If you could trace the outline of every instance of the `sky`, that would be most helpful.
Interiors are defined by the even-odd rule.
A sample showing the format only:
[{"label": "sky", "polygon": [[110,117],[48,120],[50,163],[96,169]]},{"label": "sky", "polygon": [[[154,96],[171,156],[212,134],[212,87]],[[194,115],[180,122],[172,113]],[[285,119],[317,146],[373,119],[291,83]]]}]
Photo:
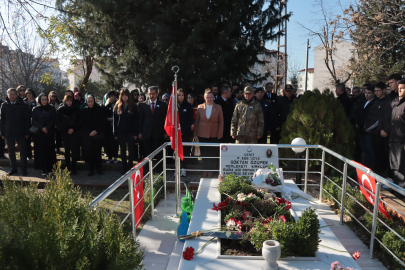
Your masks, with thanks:
[{"label": "sky", "polygon": [[[306,46],[307,38],[309,38],[308,31],[302,28],[299,24],[300,23],[311,29],[319,29],[319,25],[313,19],[321,18],[321,14],[314,12],[320,8],[316,4],[317,0],[288,0],[287,5],[287,11],[293,13],[287,25],[287,53],[289,56],[289,65],[293,61],[303,69],[305,68],[306,52]],[[325,4],[337,12],[341,13],[338,2],[344,7],[348,6],[352,0],[324,0]],[[309,61],[308,65],[309,69],[314,67],[314,53],[313,48],[321,44],[320,43],[319,39],[310,39]],[[266,44],[266,48],[277,50],[277,42],[270,44]],[[60,59],[62,69],[66,69],[68,62],[66,59]],[[45,14],[48,16],[52,15],[55,11],[49,8]],[[46,28],[46,23],[43,21],[39,21],[41,27]],[[0,7],[0,10],[4,15],[5,7]],[[48,4],[53,5],[54,0],[50,0]]]},{"label": "sky", "polygon": [[[309,51],[308,68],[314,68],[314,53],[313,48],[314,48],[322,43],[317,39],[311,39],[308,34],[308,31],[302,28],[299,24],[300,23],[311,29],[317,29],[320,27],[313,19],[321,18],[321,14],[313,13],[320,8],[315,5],[316,0],[289,0],[287,3],[287,12],[293,12],[287,25],[287,53],[292,61],[297,62],[303,69],[305,68],[306,54],[306,43],[309,37],[311,49]],[[341,9],[338,5],[338,0],[324,0],[331,8],[337,12]],[[341,6],[346,7],[350,4],[351,0],[340,0]],[[277,42],[265,45],[270,49],[277,50]]]}]

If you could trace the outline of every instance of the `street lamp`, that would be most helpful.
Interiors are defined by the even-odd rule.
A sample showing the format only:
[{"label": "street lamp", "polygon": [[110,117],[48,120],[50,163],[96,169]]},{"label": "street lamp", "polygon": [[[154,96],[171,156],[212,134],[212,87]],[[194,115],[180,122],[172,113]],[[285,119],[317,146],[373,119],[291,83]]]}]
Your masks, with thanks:
[{"label": "street lamp", "polygon": [[[300,165],[300,153],[302,153],[307,148],[303,147],[293,147],[292,149],[296,154],[296,160],[297,158],[296,167],[297,171],[296,176],[296,181],[295,181],[297,185],[300,184],[302,184],[301,178],[301,173],[298,172],[301,170]],[[297,137],[291,143],[291,145],[306,145],[306,143],[304,139]]]}]

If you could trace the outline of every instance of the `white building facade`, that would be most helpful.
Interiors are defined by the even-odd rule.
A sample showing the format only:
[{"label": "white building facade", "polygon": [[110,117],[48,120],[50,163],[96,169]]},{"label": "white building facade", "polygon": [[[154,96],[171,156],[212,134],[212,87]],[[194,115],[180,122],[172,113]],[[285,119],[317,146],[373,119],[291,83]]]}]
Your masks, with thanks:
[{"label": "white building facade", "polygon": [[[335,83],[325,63],[325,59],[326,55],[323,45],[320,45],[314,48],[314,74],[313,89],[318,88],[321,92],[328,88],[334,93]],[[342,41],[335,43],[336,50],[333,51],[333,60],[338,80],[339,79],[342,81],[347,78],[347,73],[351,72],[349,67],[350,59],[354,57],[354,44],[350,42],[345,41]],[[353,81],[351,78],[346,84],[346,86],[353,88]],[[330,62],[330,67],[332,67]]]}]

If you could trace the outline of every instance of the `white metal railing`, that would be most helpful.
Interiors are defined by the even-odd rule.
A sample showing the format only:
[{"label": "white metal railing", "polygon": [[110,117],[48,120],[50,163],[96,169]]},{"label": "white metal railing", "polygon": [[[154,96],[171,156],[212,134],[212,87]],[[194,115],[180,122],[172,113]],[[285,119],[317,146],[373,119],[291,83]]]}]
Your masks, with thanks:
[{"label": "white metal railing", "polygon": [[[305,170],[301,171],[297,170],[293,171],[283,171],[286,173],[304,173],[304,184],[297,184],[304,186],[304,192],[307,192],[308,186],[320,186],[319,202],[322,202],[322,192],[326,192],[334,201],[340,205],[340,223],[343,224],[344,213],[346,212],[365,229],[370,233],[370,252],[369,257],[373,259],[374,245],[374,240],[378,241],[398,262],[405,266],[405,263],[384,245],[381,240],[375,237],[377,222],[379,222],[405,242],[404,238],[391,228],[378,217],[378,206],[380,201],[404,217],[405,214],[392,205],[380,198],[381,185],[384,184],[399,193],[405,196],[405,189],[402,188],[370,170],[367,170],[363,167],[341,155],[321,145],[300,145],[278,144],[277,148],[305,148],[305,159],[295,158],[279,158],[280,161],[294,161],[305,160]],[[149,172],[143,177],[142,181],[149,180],[149,189],[144,192],[143,199],[148,192],[150,195],[150,201],[138,222],[140,222],[143,216],[150,207],[151,209],[151,219],[154,220],[154,204],[155,198],[153,192],[153,185],[162,175],[164,184],[159,189],[157,193],[164,189],[164,198],[166,198],[167,182],[174,182],[177,195],[175,212],[179,214],[179,205],[180,176],[176,177],[176,181],[167,181],[167,171],[175,170],[167,168],[166,159],[174,156],[166,156],[166,147],[171,145],[169,141],[158,148],[141,162],[117,180],[91,202],[91,207],[95,208],[105,199],[125,183],[128,183],[130,191],[115,205],[111,211],[114,211],[119,204],[129,197],[131,207],[131,211],[127,214],[122,223],[131,216],[132,230],[134,240],[136,240],[136,227],[134,213],[134,208],[132,194],[132,180],[131,176],[142,167],[148,164]],[[374,208],[372,213],[361,203],[346,191],[347,179],[348,179],[374,196],[375,200]],[[368,212],[373,215],[372,228],[370,232],[356,217],[345,208],[345,197],[348,196],[352,199]],[[372,177],[377,181],[375,194],[359,183],[347,175],[348,164]],[[325,175],[325,165],[333,169],[343,176],[342,186],[340,187]],[[324,185],[325,179],[338,187],[342,192],[341,201],[337,200],[324,189]],[[326,162],[326,154],[330,155],[343,162],[343,171]],[[220,143],[195,143],[183,142],[183,146],[219,147]],[[320,184],[308,184],[308,173],[320,174]],[[309,159],[309,149],[319,149],[323,151],[320,159]],[[317,161],[321,162],[321,171],[308,171],[309,161]],[[163,171],[158,173],[159,176],[154,181],[153,172],[159,163],[163,163]],[[153,166],[152,160],[162,151],[163,157]],[[214,171],[218,172],[220,170],[196,169],[185,169],[190,172],[197,171]],[[210,158],[214,158],[219,159],[219,157],[191,157],[185,156],[184,158],[190,159],[197,158],[201,159]]]}]

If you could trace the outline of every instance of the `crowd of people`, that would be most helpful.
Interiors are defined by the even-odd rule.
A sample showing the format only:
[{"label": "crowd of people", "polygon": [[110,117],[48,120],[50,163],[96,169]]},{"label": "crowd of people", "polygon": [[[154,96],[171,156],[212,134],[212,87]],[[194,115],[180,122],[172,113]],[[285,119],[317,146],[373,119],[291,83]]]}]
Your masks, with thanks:
[{"label": "crowd of people", "polygon": [[[11,88],[7,90],[7,100],[1,104],[1,124],[0,157],[4,156],[5,143],[7,145],[11,167],[10,175],[17,173],[15,146],[17,142],[21,159],[22,175],[27,175],[27,161],[33,157],[36,170],[41,168],[44,174],[51,173],[56,160],[56,154],[63,145],[64,149],[65,164],[72,174],[77,174],[76,165],[78,160],[84,160],[89,166],[89,176],[95,173],[102,174],[102,147],[108,159],[105,163],[117,163],[119,148],[123,174],[131,168],[135,160],[147,156],[169,139],[164,129],[167,110],[171,95],[159,93],[159,89],[152,85],[145,94],[137,89],[131,91],[123,89],[118,93],[112,90],[107,93],[102,101],[97,102],[94,96],[88,92],[83,98],[77,88],[67,91],[61,102],[56,92],[52,91],[49,95],[41,94],[37,97],[33,90],[21,85],[15,89]],[[177,101],[183,142],[193,141],[217,143],[256,143],[267,144],[269,136],[272,144],[279,144],[281,128],[290,112],[290,105],[296,98],[292,85],[287,84],[279,96],[273,83],[269,82],[262,87],[252,87],[249,83],[230,85],[224,82],[219,85],[213,85],[202,93],[177,89]],[[405,138],[401,129],[405,130],[405,106],[402,98],[405,94],[405,82],[399,74],[393,74],[388,79],[389,87],[382,83],[364,85],[362,89],[355,87],[351,89],[342,84],[336,85],[336,96],[344,108],[345,114],[356,130],[355,149],[355,160],[361,163],[364,152],[364,165],[381,174],[387,173],[398,185],[405,186],[405,159],[401,158],[404,151]],[[214,157],[219,155],[218,149],[213,147],[201,147],[202,157]],[[213,159],[206,159],[207,166],[212,170],[217,169],[218,163]],[[189,160],[185,159],[181,164],[181,175],[185,176]],[[191,154],[190,147],[185,147],[184,152],[186,156]],[[212,176],[212,172],[205,172],[203,176]],[[161,162],[158,169],[162,169]]]}]

